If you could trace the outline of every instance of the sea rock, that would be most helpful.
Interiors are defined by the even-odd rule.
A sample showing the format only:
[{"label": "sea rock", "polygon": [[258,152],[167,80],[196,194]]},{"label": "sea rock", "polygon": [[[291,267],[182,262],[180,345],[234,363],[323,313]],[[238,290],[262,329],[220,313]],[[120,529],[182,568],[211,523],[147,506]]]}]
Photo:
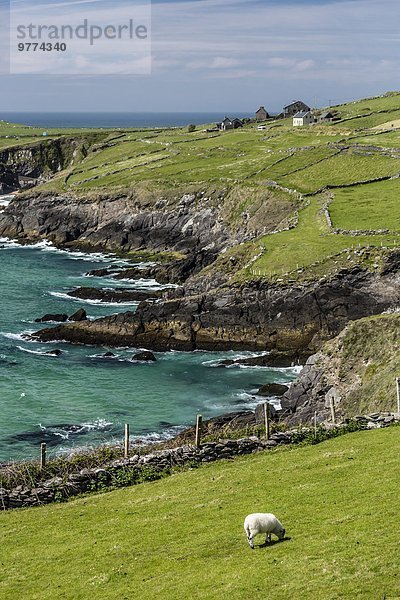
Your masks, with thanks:
[{"label": "sea rock", "polygon": [[102,355],[104,359],[105,358],[114,358],[117,356],[112,352],[109,351],[107,352]]},{"label": "sea rock", "polygon": [[259,396],[267,396],[265,397],[273,396],[280,397],[289,390],[288,386],[275,383],[269,383],[260,387],[256,394]]},{"label": "sea rock", "polygon": [[132,356],[131,361],[144,362],[153,362],[157,361],[155,356],[152,352],[148,351],[143,351]]},{"label": "sea rock", "polygon": [[45,314],[43,317],[35,319],[35,322],[39,323],[54,322],[65,322],[69,319],[67,314]]},{"label": "sea rock", "polygon": [[146,300],[158,298],[162,296],[162,292],[158,290],[152,291],[133,290],[129,288],[109,289],[102,289],[87,287],[82,287],[68,292],[68,295],[72,297],[88,300],[98,300],[101,302],[110,302],[114,303],[125,302],[141,302]]},{"label": "sea rock", "polygon": [[266,354],[258,356],[254,356],[238,359],[225,359],[220,361],[217,366],[220,367],[226,367],[235,365],[271,367],[279,367],[283,368],[305,363],[309,355],[307,352],[289,352],[291,351],[283,352],[274,350]]},{"label": "sea rock", "polygon": [[72,315],[68,318],[69,321],[78,322],[84,321],[87,320],[87,315],[86,311],[82,308],[80,308]]},{"label": "sea rock", "polygon": [[54,349],[46,352],[46,355],[52,356],[56,356],[57,357],[62,355],[63,353],[62,351],[58,349]]}]

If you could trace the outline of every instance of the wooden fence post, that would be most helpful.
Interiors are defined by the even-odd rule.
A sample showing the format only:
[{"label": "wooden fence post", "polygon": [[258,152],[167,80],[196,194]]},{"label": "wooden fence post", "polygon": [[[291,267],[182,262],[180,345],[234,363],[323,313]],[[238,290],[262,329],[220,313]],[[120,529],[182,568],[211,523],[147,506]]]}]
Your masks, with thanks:
[{"label": "wooden fence post", "polygon": [[264,406],[264,411],[265,431],[265,435],[267,440],[269,440],[270,436],[270,410],[269,403],[265,401]]},{"label": "wooden fence post", "polygon": [[47,446],[46,443],[41,443],[40,458],[40,468],[41,470],[45,469],[46,465]]},{"label": "wooden fence post", "polygon": [[332,422],[335,426],[336,424],[336,416],[335,405],[335,401],[333,397],[332,398],[331,396],[330,401],[331,416]]},{"label": "wooden fence post", "polygon": [[196,426],[195,446],[199,447],[201,443],[202,427],[202,415],[197,415]]},{"label": "wooden fence post", "polygon": [[317,411],[315,411],[314,416],[314,435],[316,439],[317,437]]},{"label": "wooden fence post", "polygon": [[396,377],[397,396],[397,412],[400,413],[400,377]]},{"label": "wooden fence post", "polygon": [[129,450],[130,432],[130,428],[129,424],[125,424],[124,446],[124,457],[126,460],[129,456]]}]

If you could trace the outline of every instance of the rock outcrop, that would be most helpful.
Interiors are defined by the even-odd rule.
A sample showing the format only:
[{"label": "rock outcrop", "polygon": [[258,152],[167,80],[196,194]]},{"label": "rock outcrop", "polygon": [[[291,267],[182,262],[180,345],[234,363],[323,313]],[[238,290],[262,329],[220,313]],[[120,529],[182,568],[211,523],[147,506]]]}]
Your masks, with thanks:
[{"label": "rock outcrop", "polygon": [[62,339],[71,342],[95,345],[130,345],[158,351],[203,349],[208,350],[236,349],[288,351],[292,354],[317,351],[324,340],[334,337],[351,321],[392,308],[400,304],[400,281],[396,271],[381,276],[357,267],[351,270],[344,270],[329,280],[289,286],[272,285],[267,282],[256,282],[219,289],[212,293],[198,296],[185,296],[183,291],[178,292],[174,298],[161,302],[140,304],[136,312],[128,312],[90,322],[71,324],[43,330],[34,335],[44,341]]},{"label": "rock outcrop", "polygon": [[77,138],[66,138],[42,140],[26,145],[7,148],[0,151],[0,193],[7,193],[35,185],[46,180],[59,171],[71,165],[79,154],[84,157],[90,144],[89,137],[81,136]]},{"label": "rock outcrop", "polygon": [[400,371],[400,359],[398,350],[400,321],[400,314],[385,314],[374,317],[369,317],[349,324],[338,337],[326,343],[321,350],[309,359],[295,382],[291,384],[290,389],[281,397],[282,417],[288,423],[311,422],[316,411],[319,421],[330,417],[332,403],[338,418],[350,418],[373,411],[394,411],[397,407],[395,378]]},{"label": "rock outcrop", "polygon": [[[164,292],[158,290],[147,291],[128,288],[120,288],[116,289],[104,288],[105,289],[97,288],[81,287],[67,293],[73,298],[77,298],[85,300],[94,300],[107,303],[142,302],[146,300],[160,298]],[[78,321],[83,320],[76,318],[70,320]]]}]

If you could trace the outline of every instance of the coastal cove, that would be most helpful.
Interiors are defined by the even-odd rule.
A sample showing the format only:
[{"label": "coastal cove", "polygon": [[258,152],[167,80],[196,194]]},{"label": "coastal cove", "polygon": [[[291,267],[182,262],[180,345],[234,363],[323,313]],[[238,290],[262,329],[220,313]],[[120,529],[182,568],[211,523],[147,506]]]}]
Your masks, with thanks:
[{"label": "coastal cove", "polygon": [[[248,352],[174,352],[156,353],[157,362],[150,364],[132,362],[131,358],[139,348],[113,348],[115,358],[103,358],[108,348],[68,344],[61,342],[48,343],[28,341],[23,335],[41,329],[35,319],[47,313],[66,313],[70,316],[81,307],[86,309],[89,320],[137,308],[137,303],[103,303],[68,297],[67,292],[78,286],[127,288],[127,282],[86,277],[86,272],[116,264],[121,265],[125,262],[112,255],[62,251],[45,242],[25,247],[5,238],[0,241],[0,283],[2,300],[0,318],[0,368],[1,386],[0,461],[27,459],[37,455],[40,442],[46,441],[52,453],[63,453],[89,445],[97,445],[121,439],[124,423],[130,422],[133,440],[156,441],[170,437],[184,427],[192,424],[197,412],[208,418],[232,411],[251,409],[262,400],[254,391],[267,382],[288,383],[298,374],[299,369],[248,367],[214,368],[220,359],[252,355]],[[129,289],[144,290],[163,288],[151,280],[129,282]],[[63,351],[59,357],[46,354],[55,348]]]}]

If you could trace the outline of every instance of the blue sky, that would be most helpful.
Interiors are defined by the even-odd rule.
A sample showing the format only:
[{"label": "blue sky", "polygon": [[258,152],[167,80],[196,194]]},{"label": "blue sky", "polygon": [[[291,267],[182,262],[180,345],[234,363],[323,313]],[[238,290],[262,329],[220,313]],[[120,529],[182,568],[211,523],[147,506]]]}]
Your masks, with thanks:
[{"label": "blue sky", "polygon": [[[276,111],[293,99],[301,98],[313,105],[321,106],[400,88],[398,81],[400,45],[400,1],[396,0],[159,0],[152,2],[152,75],[8,75],[0,65],[0,111],[205,111],[253,111],[261,104],[271,111]],[[117,0],[79,0],[82,16],[108,5],[116,15],[125,13],[130,2]],[[6,9],[9,2],[0,0],[0,16],[2,25],[0,51],[4,55]],[[66,13],[77,0],[61,1]],[[41,0],[40,5],[53,4],[61,0]],[[125,56],[115,56],[116,60],[123,61]],[[15,0],[26,3],[32,0]]]}]

